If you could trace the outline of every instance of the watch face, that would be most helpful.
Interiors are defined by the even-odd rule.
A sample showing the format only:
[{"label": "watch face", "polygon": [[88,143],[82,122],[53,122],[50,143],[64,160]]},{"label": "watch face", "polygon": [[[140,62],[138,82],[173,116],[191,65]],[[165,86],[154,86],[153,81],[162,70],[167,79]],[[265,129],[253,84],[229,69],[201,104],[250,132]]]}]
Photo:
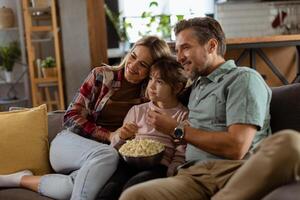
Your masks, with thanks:
[{"label": "watch face", "polygon": [[183,130],[179,128],[176,128],[175,132],[174,130],[174,134],[175,138],[180,139],[183,135]]}]

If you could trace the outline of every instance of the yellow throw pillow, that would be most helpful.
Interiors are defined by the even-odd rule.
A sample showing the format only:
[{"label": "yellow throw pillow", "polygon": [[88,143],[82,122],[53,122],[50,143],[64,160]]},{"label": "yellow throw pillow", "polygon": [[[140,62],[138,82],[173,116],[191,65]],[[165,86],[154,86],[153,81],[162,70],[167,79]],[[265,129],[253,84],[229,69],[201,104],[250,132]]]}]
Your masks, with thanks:
[{"label": "yellow throw pillow", "polygon": [[8,174],[27,169],[31,170],[36,175],[44,175],[42,174],[50,173],[51,169],[49,162],[48,128],[47,111],[46,105],[42,105],[38,107],[30,109],[5,112],[0,112],[0,174]]}]

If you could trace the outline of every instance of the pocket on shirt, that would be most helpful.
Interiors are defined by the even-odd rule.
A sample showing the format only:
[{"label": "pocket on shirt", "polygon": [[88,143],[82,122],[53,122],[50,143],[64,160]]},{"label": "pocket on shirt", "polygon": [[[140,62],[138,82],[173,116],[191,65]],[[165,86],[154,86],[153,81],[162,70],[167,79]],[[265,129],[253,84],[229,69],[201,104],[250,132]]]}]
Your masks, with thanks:
[{"label": "pocket on shirt", "polygon": [[212,126],[220,126],[224,127],[224,124],[226,127],[226,112],[225,114],[226,109],[226,105],[224,99],[222,102],[222,99],[215,94],[209,94],[209,95],[199,101],[198,103],[192,104],[192,106],[189,106],[189,117],[193,119],[195,118],[196,120],[200,118],[202,120],[198,120],[201,125],[203,126],[207,125],[208,126],[214,125]]},{"label": "pocket on shirt", "polygon": [[[201,115],[201,123],[203,123],[212,124],[215,118],[216,108],[215,106],[216,102],[216,96],[211,94],[206,97],[200,100],[199,104],[196,107],[196,111],[195,115]],[[190,112],[192,111],[191,109]]]}]

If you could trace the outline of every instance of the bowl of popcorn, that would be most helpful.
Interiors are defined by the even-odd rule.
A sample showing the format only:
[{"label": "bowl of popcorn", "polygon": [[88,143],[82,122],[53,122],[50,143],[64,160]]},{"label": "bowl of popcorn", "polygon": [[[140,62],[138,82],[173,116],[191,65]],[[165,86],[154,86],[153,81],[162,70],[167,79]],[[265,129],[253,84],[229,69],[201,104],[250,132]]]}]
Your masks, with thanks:
[{"label": "bowl of popcorn", "polygon": [[150,168],[156,165],[160,164],[165,148],[163,144],[160,142],[154,140],[148,139],[135,139],[131,140],[127,140],[127,142],[120,147],[119,152],[125,161],[130,165],[135,167],[139,169],[145,169]]}]

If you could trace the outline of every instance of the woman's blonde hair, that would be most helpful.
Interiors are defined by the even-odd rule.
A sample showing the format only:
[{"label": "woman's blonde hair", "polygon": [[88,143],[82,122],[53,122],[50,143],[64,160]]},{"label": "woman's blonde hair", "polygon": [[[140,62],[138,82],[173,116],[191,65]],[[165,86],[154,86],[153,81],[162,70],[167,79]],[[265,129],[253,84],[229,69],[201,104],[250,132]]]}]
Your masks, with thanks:
[{"label": "woman's blonde hair", "polygon": [[143,46],[149,48],[151,54],[152,62],[154,62],[149,65],[152,65],[156,60],[162,57],[169,56],[171,55],[171,51],[167,43],[163,40],[156,36],[145,36],[137,41],[126,55],[117,68],[118,70],[124,67],[130,54],[135,48],[137,46]]}]

